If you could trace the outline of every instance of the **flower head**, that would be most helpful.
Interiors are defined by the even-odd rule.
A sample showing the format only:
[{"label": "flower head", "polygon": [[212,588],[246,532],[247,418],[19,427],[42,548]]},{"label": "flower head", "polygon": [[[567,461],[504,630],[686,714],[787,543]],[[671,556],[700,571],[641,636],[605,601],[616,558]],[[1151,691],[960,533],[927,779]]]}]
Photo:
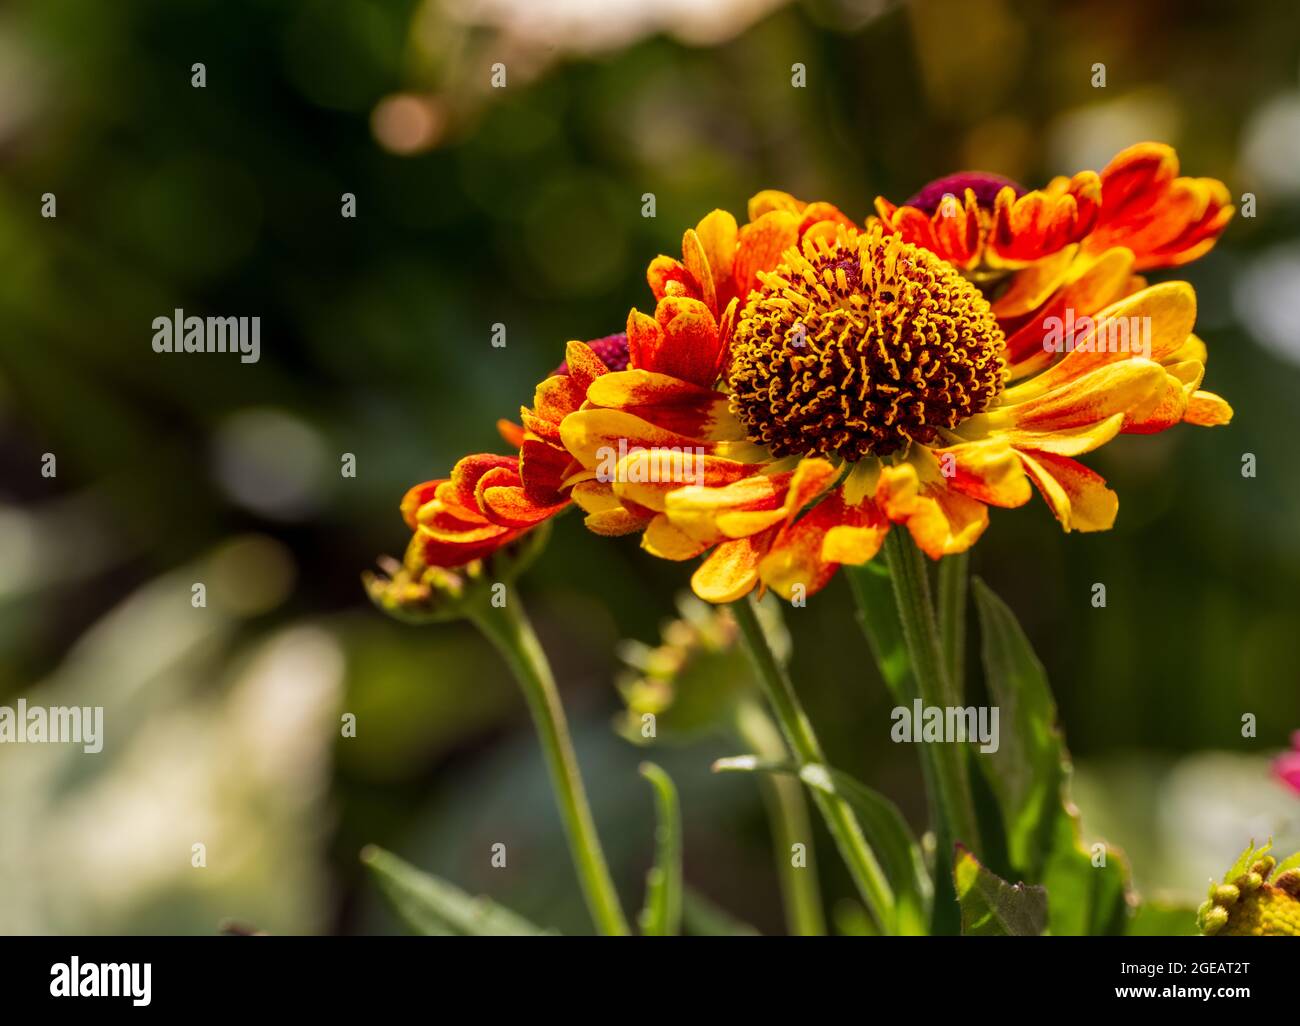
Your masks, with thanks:
[{"label": "flower head", "polygon": [[[989,506],[1022,506],[1036,486],[1065,529],[1100,530],[1112,526],[1119,502],[1097,474],[1075,460],[1123,433],[1154,433],[1181,423],[1226,424],[1232,411],[1219,397],[1200,389],[1207,350],[1193,332],[1196,296],[1184,282],[1150,286],[1133,274],[1136,252],[1122,245],[1087,255],[1074,243],[1011,274],[994,288],[971,280],[937,253],[876,225],[856,231],[827,205],[808,204],[825,216],[784,223],[793,243],[754,272],[749,293],[731,298],[719,321],[717,291],[700,284],[721,264],[709,257],[688,273],[664,277],[654,314],[629,315],[629,368],[593,381],[585,404],[560,423],[560,439],[583,470],[572,494],[594,530],[643,531],[643,548],[668,560],[706,556],[692,581],[698,596],[720,603],[767,585],[788,598],[822,588],[839,565],[873,559],[891,527],[904,526],[932,559],[969,548],[987,527]],[[1067,318],[1072,327],[1052,346],[1049,325]],[[700,223],[703,233],[727,221],[716,213]],[[690,462],[668,459],[685,451]]]},{"label": "flower head", "polygon": [[1252,843],[1225,876],[1223,884],[1211,884],[1208,899],[1198,908],[1197,923],[1203,934],[1229,936],[1300,936],[1300,852],[1279,864],[1268,852],[1270,845],[1255,849]]},{"label": "flower head", "polygon": [[445,478],[410,491],[402,507],[428,565],[455,566],[486,555],[573,503],[585,511],[587,528],[604,536],[641,532],[644,549],[667,560],[705,558],[692,579],[698,596],[719,603],[766,586],[789,598],[819,590],[841,564],[873,559],[889,530],[903,526],[931,558],[968,549],[988,526],[988,508],[1022,506],[1037,488],[1065,530],[1103,530],[1113,525],[1119,501],[1100,476],[1075,460],[1123,433],[1154,433],[1182,423],[1227,424],[1233,411],[1220,397],[1201,389],[1207,347],[1193,332],[1196,296],[1185,282],[1148,286],[1135,270],[1184,262],[1209,249],[1230,215],[1221,183],[1177,177],[1178,160],[1167,147],[1147,143],[1120,154],[1099,176],[1087,171],[1030,193],[996,176],[970,174],[934,182],[901,208],[878,201],[880,216],[859,229],[832,203],[805,203],[776,190],[754,196],[745,225],[716,210],[683,234],[681,257],[658,256],[646,272],[655,301],[653,312],[630,311],[625,334],[567,346],[565,362],[537,388],[533,406],[504,432],[518,454],[468,456]]}]

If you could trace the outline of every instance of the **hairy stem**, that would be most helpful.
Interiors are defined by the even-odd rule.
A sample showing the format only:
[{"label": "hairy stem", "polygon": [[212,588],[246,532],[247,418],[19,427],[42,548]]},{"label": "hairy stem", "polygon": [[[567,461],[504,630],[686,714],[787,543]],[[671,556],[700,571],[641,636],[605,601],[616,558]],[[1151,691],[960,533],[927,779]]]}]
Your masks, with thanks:
[{"label": "hairy stem", "polygon": [[[756,614],[756,603],[752,595],[731,606],[766,695],[798,765],[826,765],[824,754],[785,670],[776,659]],[[867,907],[877,926],[883,932],[892,932],[894,925],[894,900],[892,892],[851,808],[843,799],[814,789],[814,799]]]}]

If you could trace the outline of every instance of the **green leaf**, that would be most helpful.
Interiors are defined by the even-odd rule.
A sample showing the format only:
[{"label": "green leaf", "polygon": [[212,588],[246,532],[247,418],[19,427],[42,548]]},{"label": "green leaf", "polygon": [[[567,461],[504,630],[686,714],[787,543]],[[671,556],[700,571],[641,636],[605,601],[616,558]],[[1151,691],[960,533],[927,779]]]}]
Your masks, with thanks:
[{"label": "green leaf", "polygon": [[1129,912],[1127,900],[1129,873],[1121,853],[1103,846],[1090,851],[1084,848],[1079,814],[1068,798],[1070,763],[1046,674],[1014,614],[978,577],[972,583],[982,637],[982,658],[990,697],[999,710],[999,746],[996,752],[976,756],[1000,807],[1005,835],[1006,860],[1014,876],[1047,886],[1050,930],[1055,935],[1123,934]]},{"label": "green leaf", "polygon": [[1002,808],[1009,860],[1017,872],[1032,878],[1041,873],[1041,861],[1048,850],[1065,775],[1064,748],[1056,724],[1056,708],[1042,667],[1012,611],[977,577],[973,588],[981,627],[982,655],[990,697],[999,711],[999,749],[979,759]]},{"label": "green leaf", "polygon": [[548,933],[507,909],[484,897],[474,897],[446,881],[418,869],[391,853],[375,846],[367,846],[361,853],[361,860],[374,875],[383,893],[399,916],[417,933],[428,936],[467,935],[510,936],[536,936]]},{"label": "green leaf", "polygon": [[828,795],[841,797],[853,808],[865,837],[880,858],[883,870],[896,896],[896,931],[901,934],[922,935],[928,933],[928,918],[934,890],[920,849],[910,828],[895,805],[877,792],[844,773],[823,765],[809,764],[799,767],[787,762],[764,761],[751,755],[717,760],[712,767],[716,771],[751,771],[789,774],[798,777],[805,785]]},{"label": "green leaf", "polygon": [[640,774],[651,783],[655,792],[656,818],[656,852],[654,864],[647,875],[645,903],[639,919],[643,935],[648,936],[676,936],[681,932],[683,884],[680,810],[676,788],[667,773],[655,764],[645,762],[640,765]]},{"label": "green leaf", "polygon": [[964,847],[959,846],[953,872],[955,888],[962,914],[962,934],[974,936],[1038,936],[1044,933],[1047,923],[1047,893],[1043,887],[1021,883],[1012,885],[988,870]]},{"label": "green leaf", "polygon": [[1050,930],[1057,936],[1112,936],[1125,934],[1131,913],[1128,901],[1129,873],[1126,861],[1118,850],[1099,842],[1091,850],[1085,849],[1081,836],[1081,827],[1077,814],[1063,807],[1055,820],[1055,832],[1041,878],[1048,891]]},{"label": "green leaf", "polygon": [[694,889],[685,887],[683,897],[683,919],[687,932],[692,936],[759,936],[760,932],[753,926],[737,918],[707,897]]}]

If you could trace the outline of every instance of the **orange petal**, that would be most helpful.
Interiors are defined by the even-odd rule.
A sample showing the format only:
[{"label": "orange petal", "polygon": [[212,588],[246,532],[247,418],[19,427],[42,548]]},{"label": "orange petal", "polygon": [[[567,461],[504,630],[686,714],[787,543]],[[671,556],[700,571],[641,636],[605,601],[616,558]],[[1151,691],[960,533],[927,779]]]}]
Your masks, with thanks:
[{"label": "orange petal", "polygon": [[1201,255],[1212,246],[1233,215],[1228,188],[1215,179],[1178,177],[1179,162],[1175,151],[1164,144],[1141,143],[1120,152],[1101,174],[1102,204],[1096,227],[1084,243],[1091,252],[1117,245],[1127,246],[1134,252],[1138,269],[1177,266]]},{"label": "orange petal", "polygon": [[961,269],[967,269],[979,260],[980,252],[980,226],[978,202],[972,189],[966,188],[964,202],[956,196],[945,196],[939,203],[931,220],[932,231],[937,247],[934,251]]},{"label": "orange petal", "polygon": [[500,418],[496,425],[498,432],[509,447],[518,449],[522,444],[525,436],[524,428],[504,418]]},{"label": "orange petal", "polygon": [[629,349],[629,365],[634,368],[655,369],[659,352],[665,342],[663,332],[655,318],[634,309],[629,312],[626,330]]},{"label": "orange petal", "polygon": [[1184,418],[1187,423],[1203,426],[1218,426],[1225,425],[1231,421],[1233,414],[1231,406],[1219,396],[1211,392],[1198,390],[1190,397]]},{"label": "orange petal", "polygon": [[730,213],[722,210],[714,210],[699,222],[695,231],[720,298],[726,285],[732,282],[739,235],[736,220]]},{"label": "orange petal", "polygon": [[759,271],[768,271],[777,267],[784,251],[798,242],[799,216],[789,210],[771,209],[754,218],[751,223],[742,227],[738,234],[737,249],[733,266],[733,284],[736,294],[742,301],[758,284],[757,275]]},{"label": "orange petal", "polygon": [[552,423],[558,423],[569,413],[580,408],[585,400],[586,392],[586,385],[570,375],[555,375],[544,380],[538,385],[535,392],[533,414],[537,417]]},{"label": "orange petal", "polygon": [[1196,301],[1194,290],[1186,282],[1170,281],[1146,288],[1111,305],[1084,320],[1084,314],[1052,323],[1044,336],[1044,343],[1059,343],[1064,353],[1047,371],[1005,390],[1001,404],[1012,405],[1053,390],[1105,365],[1144,357],[1142,350],[1149,349],[1149,359],[1158,363],[1167,359],[1185,345],[1195,323]]},{"label": "orange petal", "polygon": [[413,531],[418,527],[418,514],[421,509],[434,500],[438,486],[445,484],[446,478],[419,484],[409,489],[405,494],[400,504],[400,509],[403,519],[409,528]]},{"label": "orange petal", "polygon": [[682,262],[671,257],[660,255],[650,262],[647,272],[647,279],[656,300],[661,299],[668,295],[687,295],[700,299],[699,286]]},{"label": "orange petal", "polygon": [[481,501],[486,513],[494,523],[510,527],[530,527],[552,516],[566,508],[570,504],[567,497],[550,504],[537,503],[530,498],[522,486],[496,486],[490,485],[482,489]]},{"label": "orange petal", "polygon": [[479,510],[478,493],[478,484],[485,475],[497,469],[509,471],[515,476],[509,483],[518,484],[518,456],[507,456],[492,454],[477,454],[461,458],[453,468],[447,488],[440,491],[439,497],[451,508],[467,512]]},{"label": "orange petal", "polygon": [[524,488],[532,501],[542,504],[553,503],[573,461],[569,453],[561,447],[539,439],[525,439],[520,449],[519,460],[519,474]]},{"label": "orange petal", "polygon": [[753,196],[748,202],[747,212],[750,222],[756,222],[768,213],[777,212],[796,214],[801,214],[806,205],[789,193],[778,190],[763,190]]},{"label": "orange petal", "polygon": [[[698,283],[699,300],[711,311],[716,312],[718,304],[717,287],[712,269],[700,238],[695,230],[687,229],[683,236],[682,248],[684,265],[694,280]],[[684,299],[693,297],[679,297]]]},{"label": "orange petal", "polygon": [[706,303],[688,298],[669,297],[660,301],[656,309],[655,318],[663,334],[663,341],[650,364],[637,364],[645,369],[660,371],[702,386],[711,386],[716,378],[721,344],[717,322]]},{"label": "orange petal", "polygon": [[1018,450],[1027,449],[1044,451],[1063,456],[1075,456],[1095,450],[1115,438],[1123,428],[1126,417],[1125,413],[1117,413],[1103,421],[1074,428],[1039,431],[1026,431],[1012,428],[993,432],[986,437],[1003,441]]},{"label": "orange petal", "polygon": [[485,557],[521,535],[524,531],[493,525],[476,528],[458,533],[436,530],[430,526],[421,524],[416,533],[425,562],[431,566],[456,567]]}]

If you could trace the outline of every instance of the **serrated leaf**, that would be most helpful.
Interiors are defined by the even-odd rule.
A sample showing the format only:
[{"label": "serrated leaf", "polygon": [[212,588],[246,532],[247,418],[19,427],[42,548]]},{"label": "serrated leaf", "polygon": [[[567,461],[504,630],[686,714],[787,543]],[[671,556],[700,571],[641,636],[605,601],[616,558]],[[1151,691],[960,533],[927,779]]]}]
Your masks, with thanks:
[{"label": "serrated leaf", "polygon": [[1047,925],[1047,893],[1043,887],[1021,883],[1011,884],[989,871],[966,849],[959,847],[953,870],[955,888],[962,914],[962,934],[973,936],[1038,936],[1043,934]]},{"label": "serrated leaf", "polygon": [[639,919],[643,936],[677,936],[681,928],[683,892],[681,826],[680,810],[676,788],[668,774],[657,765],[648,762],[641,765],[640,772],[654,787],[656,811],[656,852],[654,864],[647,875],[645,903]]},{"label": "serrated leaf", "polygon": [[896,896],[896,933],[921,936],[928,932],[928,918],[934,890],[920,848],[910,828],[895,805],[886,798],[847,774],[823,765],[811,764],[799,767],[791,763],[765,761],[752,756],[716,760],[714,771],[754,771],[795,775],[808,787],[844,799],[853,808],[865,837],[880,858],[882,868]]},{"label": "serrated leaf", "polygon": [[395,911],[413,931],[427,936],[466,935],[499,936],[540,936],[548,933],[511,911],[484,897],[471,896],[453,884],[420,870],[384,849],[369,845],[361,854],[361,860],[374,875],[381,890]]}]

